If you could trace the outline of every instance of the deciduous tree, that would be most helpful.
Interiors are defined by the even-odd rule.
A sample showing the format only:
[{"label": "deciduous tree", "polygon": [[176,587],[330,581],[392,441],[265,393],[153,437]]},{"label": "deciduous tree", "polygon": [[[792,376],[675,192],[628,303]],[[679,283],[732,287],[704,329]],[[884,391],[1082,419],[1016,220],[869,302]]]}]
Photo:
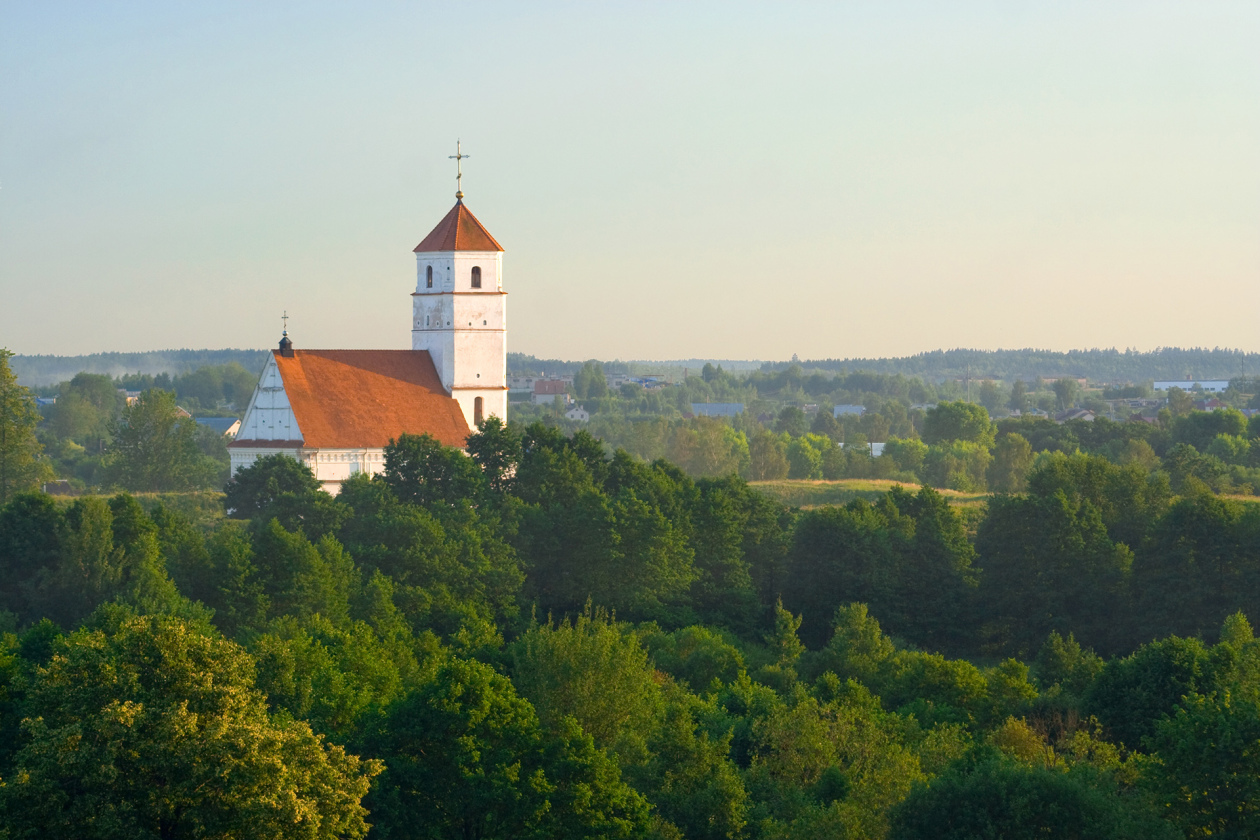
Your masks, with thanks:
[{"label": "deciduous tree", "polygon": [[36,438],[35,430],[40,418],[30,391],[19,384],[7,361],[14,354],[0,347],[0,505],[4,505],[13,494],[39,487],[40,482],[51,477],[51,470],[41,457],[43,448]]},{"label": "deciduous tree", "polygon": [[235,644],[206,636],[175,619],[126,615],[115,611],[105,614],[94,628],[82,630],[55,644],[52,661],[37,670],[25,706],[25,732],[0,797],[13,838],[181,838],[246,836],[263,840],[359,838],[367,834],[366,813],[360,802],[381,765],[362,761],[312,734],[307,724],[270,718],[262,695],[253,687],[253,660]]}]

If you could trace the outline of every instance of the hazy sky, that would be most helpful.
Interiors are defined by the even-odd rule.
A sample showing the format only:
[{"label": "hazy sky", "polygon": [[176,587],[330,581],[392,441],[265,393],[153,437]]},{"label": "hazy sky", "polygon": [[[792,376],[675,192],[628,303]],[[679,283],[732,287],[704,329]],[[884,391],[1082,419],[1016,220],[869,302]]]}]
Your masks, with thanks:
[{"label": "hazy sky", "polygon": [[464,139],[466,202],[504,246],[511,350],[558,358],[765,358],[899,355],[945,347],[1229,346],[1260,350],[1260,2],[564,3],[68,3],[0,1],[0,344],[20,353],[272,346],[286,308],[297,347],[407,347],[415,269],[411,250],[453,204],[455,137]]}]

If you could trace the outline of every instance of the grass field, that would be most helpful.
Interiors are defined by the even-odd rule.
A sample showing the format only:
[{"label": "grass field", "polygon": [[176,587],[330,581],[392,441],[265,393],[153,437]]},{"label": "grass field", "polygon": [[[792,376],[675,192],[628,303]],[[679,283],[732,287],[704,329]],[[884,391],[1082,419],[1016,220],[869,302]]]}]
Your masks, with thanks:
[{"label": "grass field", "polygon": [[[805,509],[833,505],[843,505],[856,498],[874,501],[896,485],[910,492],[918,492],[919,485],[888,480],[858,479],[830,480],[800,480],[754,481],[748,483],[752,488],[786,505]],[[965,493],[951,490],[937,489],[955,507],[979,510],[991,494],[985,493]],[[1243,495],[1224,495],[1220,497],[1249,504],[1260,504],[1260,497]]]},{"label": "grass field", "polygon": [[[856,498],[874,501],[896,485],[910,492],[918,492],[918,485],[888,480],[858,479],[830,480],[787,480],[750,482],[750,486],[784,504],[795,507],[806,508],[830,505],[842,505]],[[938,490],[952,505],[969,507],[981,505],[988,497],[988,493],[965,493],[949,490]]]}]

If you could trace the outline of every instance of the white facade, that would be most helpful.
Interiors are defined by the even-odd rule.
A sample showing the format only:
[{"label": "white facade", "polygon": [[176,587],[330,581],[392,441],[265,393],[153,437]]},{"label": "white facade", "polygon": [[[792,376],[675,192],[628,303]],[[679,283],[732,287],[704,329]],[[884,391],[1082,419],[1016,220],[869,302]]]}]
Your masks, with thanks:
[{"label": "white facade", "polygon": [[[494,416],[507,420],[506,345],[506,294],[502,289],[502,253],[494,251],[417,252],[417,288],[413,296],[412,350],[428,350],[443,385],[460,404],[470,428],[476,428],[482,419]],[[479,275],[480,287],[473,286]]]},{"label": "white facade", "polygon": [[361,472],[374,476],[384,471],[384,448],[332,449],[304,449],[299,446],[287,447],[278,441],[275,447],[261,446],[230,450],[231,466],[232,473],[252,465],[257,459],[277,454],[284,454],[307,466],[326,492],[337,496],[343,481]]},{"label": "white facade", "polygon": [[1153,390],[1158,392],[1165,391],[1174,386],[1188,392],[1198,387],[1202,392],[1215,393],[1221,393],[1228,389],[1230,380],[1188,380],[1154,381]]},{"label": "white facade", "polygon": [[324,489],[334,495],[339,491],[341,482],[360,471],[374,475],[383,471],[384,448],[324,449],[308,449],[303,446],[303,436],[289,401],[274,355],[269,355],[237,435],[237,440],[255,442],[252,446],[229,449],[232,474],[251,465],[259,458],[279,454],[285,454],[306,465],[320,482]]},{"label": "white facade", "polygon": [[[296,445],[301,443],[303,436],[285,391],[283,381],[273,354],[269,353],[257,386],[244,415],[241,426],[236,436],[237,440],[291,442]],[[237,467],[233,463],[233,473]]]}]

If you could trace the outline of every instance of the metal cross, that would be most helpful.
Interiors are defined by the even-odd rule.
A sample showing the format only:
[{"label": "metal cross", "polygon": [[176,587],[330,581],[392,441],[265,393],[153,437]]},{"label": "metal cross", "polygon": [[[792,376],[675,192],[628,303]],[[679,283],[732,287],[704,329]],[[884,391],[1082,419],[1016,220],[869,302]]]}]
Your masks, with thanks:
[{"label": "metal cross", "polygon": [[462,160],[471,156],[462,154],[461,142],[457,139],[457,154],[454,156],[448,156],[448,159],[453,159],[457,161],[457,189],[456,198],[462,200],[463,196],[462,189]]},{"label": "metal cross", "polygon": [[287,320],[289,316],[287,316],[287,310],[285,310],[283,316],[282,314],[282,319],[284,327],[284,334],[288,335],[287,334]]}]

